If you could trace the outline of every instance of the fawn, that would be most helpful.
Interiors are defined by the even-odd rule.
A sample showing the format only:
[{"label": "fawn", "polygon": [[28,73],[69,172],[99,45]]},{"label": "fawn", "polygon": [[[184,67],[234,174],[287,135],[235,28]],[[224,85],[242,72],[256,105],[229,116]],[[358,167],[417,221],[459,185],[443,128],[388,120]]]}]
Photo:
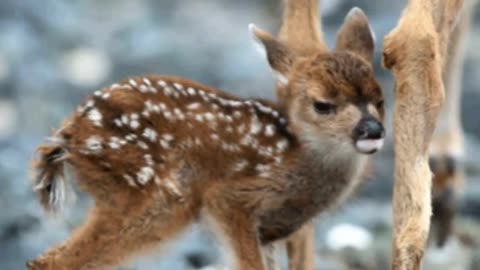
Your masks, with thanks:
[{"label": "fawn", "polygon": [[41,270],[103,269],[117,265],[129,257],[171,239],[190,224],[201,220],[212,226],[231,249],[237,269],[265,269],[264,246],[289,235],[320,212],[338,204],[357,186],[369,155],[382,148],[384,135],[383,121],[384,111],[382,90],[373,75],[372,62],[374,43],[367,19],[360,9],[355,8],[347,16],[334,51],[328,52],[320,46],[306,54],[252,25],[250,29],[255,40],[263,51],[277,79],[277,103],[256,99],[241,99],[210,87],[178,77],[162,76],[131,77],[94,93],[52,136],[50,142],[38,148],[39,156],[35,162],[34,187],[44,208],[55,213],[69,200],[70,175],[79,187],[94,198],[95,204],[85,224],[75,231],[69,239],[27,264],[30,269]]}]

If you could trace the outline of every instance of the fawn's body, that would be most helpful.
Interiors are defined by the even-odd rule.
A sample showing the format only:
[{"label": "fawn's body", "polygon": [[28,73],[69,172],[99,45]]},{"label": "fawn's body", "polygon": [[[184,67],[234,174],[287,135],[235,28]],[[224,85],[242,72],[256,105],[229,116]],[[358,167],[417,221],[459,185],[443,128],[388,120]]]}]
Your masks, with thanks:
[{"label": "fawn's body", "polygon": [[[261,246],[289,235],[318,213],[343,201],[358,185],[368,155],[377,151],[383,145],[383,98],[381,90],[373,76],[371,64],[373,41],[365,15],[356,8],[347,17],[345,26],[340,32],[336,52],[314,51],[306,57],[298,55],[286,45],[252,26],[252,33],[265,51],[271,66],[279,77],[278,103],[256,100],[242,100],[206,86],[180,78],[153,76],[130,78],[96,93],[53,135],[52,144],[39,147],[40,157],[36,165],[36,189],[46,209],[57,210],[65,200],[68,186],[62,175],[73,175],[80,187],[95,198],[95,206],[87,222],[70,239],[28,264],[31,269],[101,269],[118,264],[126,257],[171,238],[189,224],[200,219],[207,219],[227,241],[233,252],[237,269],[265,269]],[[358,46],[350,44],[352,30],[360,34]]]}]

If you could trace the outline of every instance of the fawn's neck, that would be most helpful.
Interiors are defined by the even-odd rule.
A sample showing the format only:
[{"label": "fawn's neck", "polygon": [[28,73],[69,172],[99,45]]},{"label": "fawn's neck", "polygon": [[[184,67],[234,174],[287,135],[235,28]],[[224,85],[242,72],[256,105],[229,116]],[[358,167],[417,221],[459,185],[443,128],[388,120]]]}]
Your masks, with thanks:
[{"label": "fawn's neck", "polygon": [[295,175],[298,177],[297,182],[298,188],[300,192],[297,196],[309,196],[314,207],[320,211],[341,201],[350,194],[352,185],[356,185],[358,179],[366,161],[366,157],[356,152],[352,146],[339,144],[327,143],[313,146],[308,142],[301,145],[302,149],[299,153],[298,161],[292,169],[291,175]]},{"label": "fawn's neck", "polygon": [[330,144],[312,145],[307,142],[303,142],[289,152],[287,159],[290,163],[280,177],[287,191],[283,194],[283,201],[279,207],[274,209],[266,209],[260,216],[260,224],[259,228],[261,242],[266,243],[286,237],[310,219],[321,212],[339,204],[353,192],[360,181],[360,173],[363,169],[366,157],[359,154],[349,145]]}]

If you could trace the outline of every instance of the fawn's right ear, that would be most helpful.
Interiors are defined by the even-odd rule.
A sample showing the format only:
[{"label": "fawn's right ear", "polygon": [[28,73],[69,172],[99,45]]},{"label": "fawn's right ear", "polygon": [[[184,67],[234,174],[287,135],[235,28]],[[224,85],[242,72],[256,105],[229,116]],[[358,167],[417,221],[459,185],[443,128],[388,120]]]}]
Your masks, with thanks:
[{"label": "fawn's right ear", "polygon": [[263,56],[266,57],[272,69],[278,83],[282,85],[288,84],[288,74],[293,64],[294,56],[290,49],[270,34],[259,29],[254,24],[250,24],[249,29],[252,35],[254,41],[258,49]]},{"label": "fawn's right ear", "polygon": [[337,51],[349,51],[355,53],[372,64],[374,51],[375,36],[368,22],[368,18],[360,8],[354,7],[349,12],[345,18],[345,21],[338,33],[337,37],[336,48]]}]

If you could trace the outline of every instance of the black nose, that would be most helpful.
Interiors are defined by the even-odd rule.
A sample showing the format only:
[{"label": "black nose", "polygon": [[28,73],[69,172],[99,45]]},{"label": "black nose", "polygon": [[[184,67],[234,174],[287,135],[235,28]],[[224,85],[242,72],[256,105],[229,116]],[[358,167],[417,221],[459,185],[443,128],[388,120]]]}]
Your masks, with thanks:
[{"label": "black nose", "polygon": [[369,139],[380,139],[384,137],[385,132],[382,123],[381,124],[378,120],[371,118],[368,118],[361,120],[357,125],[354,130],[354,140]]}]

